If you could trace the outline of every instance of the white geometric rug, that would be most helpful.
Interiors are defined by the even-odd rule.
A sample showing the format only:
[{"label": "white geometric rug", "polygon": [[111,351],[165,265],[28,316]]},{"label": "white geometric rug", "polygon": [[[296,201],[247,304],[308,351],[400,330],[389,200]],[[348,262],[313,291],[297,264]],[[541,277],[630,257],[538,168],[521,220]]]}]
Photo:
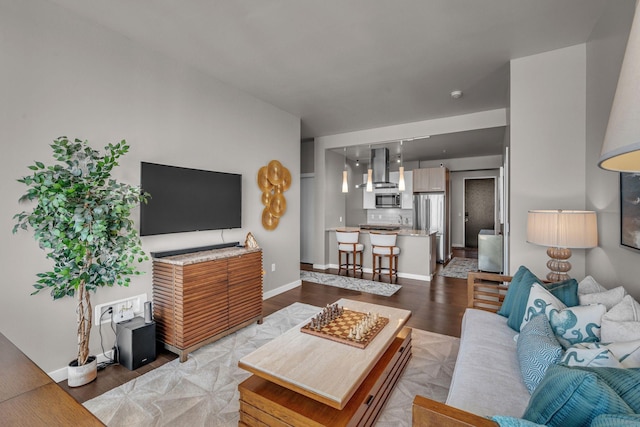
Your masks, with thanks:
[{"label": "white geometric rug", "polygon": [[[190,354],[187,362],[181,363],[176,359],[83,404],[107,426],[237,426],[239,405],[238,384],[251,375],[237,366],[238,360],[287,330],[306,321],[318,312],[321,308],[301,303],[295,303],[265,318],[262,325],[253,324],[220,340],[201,348]],[[413,329],[412,339],[413,355],[392,394],[376,425],[398,427],[411,425],[411,405],[415,395],[419,394],[442,402],[446,400],[460,339]]]},{"label": "white geometric rug", "polygon": [[319,273],[314,271],[300,270],[300,277],[302,280],[341,288],[384,296],[391,296],[401,288],[401,286],[393,284],[343,276],[332,274]]}]

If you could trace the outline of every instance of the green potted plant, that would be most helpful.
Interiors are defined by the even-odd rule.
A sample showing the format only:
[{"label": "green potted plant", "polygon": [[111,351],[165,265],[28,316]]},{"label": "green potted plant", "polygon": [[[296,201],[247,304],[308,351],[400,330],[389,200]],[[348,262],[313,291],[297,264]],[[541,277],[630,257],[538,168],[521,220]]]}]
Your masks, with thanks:
[{"label": "green potted plant", "polygon": [[69,364],[69,386],[80,386],[96,378],[97,368],[95,356],[90,356],[89,347],[92,319],[92,309],[90,295],[100,287],[117,285],[129,286],[131,275],[140,274],[134,263],[149,259],[142,250],[138,234],[130,217],[131,209],[146,201],[149,196],[138,187],[118,182],[111,177],[112,169],[118,165],[118,159],[129,151],[129,145],[124,141],[106,146],[104,155],[90,147],[87,141],[71,141],[66,137],[58,137],[51,145],[56,163],[49,167],[38,161],[29,167],[33,173],[18,180],[29,188],[21,198],[20,202],[31,202],[32,210],[19,213],[14,216],[17,222],[12,231],[32,229],[36,240],[53,264],[52,270],[38,274],[32,295],[48,288],[54,300],[66,297],[75,297],[77,301],[77,327],[78,349],[77,358]]}]

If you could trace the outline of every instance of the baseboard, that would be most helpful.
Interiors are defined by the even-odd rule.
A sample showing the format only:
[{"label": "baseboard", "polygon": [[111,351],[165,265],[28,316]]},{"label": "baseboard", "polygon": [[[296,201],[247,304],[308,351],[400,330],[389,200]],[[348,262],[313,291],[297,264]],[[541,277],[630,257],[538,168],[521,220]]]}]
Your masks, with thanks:
[{"label": "baseboard", "polygon": [[[65,367],[46,373],[54,382],[58,383],[64,381],[68,379],[68,370],[66,366]],[[110,361],[112,360],[113,349],[97,356],[97,362],[98,364]]]},{"label": "baseboard", "polygon": [[[410,273],[403,273],[401,272],[397,274],[399,277],[404,278],[413,279],[423,281],[430,281],[433,279],[433,275],[422,275]],[[363,267],[363,272],[366,273],[370,274],[373,272],[371,268],[365,267]],[[330,264],[329,263],[328,268],[337,269],[338,269],[338,265]],[[315,269],[315,264],[314,267]]]},{"label": "baseboard", "polygon": [[290,283],[269,291],[263,293],[263,300],[270,298],[295,288],[299,286],[301,286],[301,280],[297,280],[295,281]]},{"label": "baseboard", "polygon": [[[332,267],[330,266],[332,265],[317,264],[313,264],[313,268],[315,269],[326,270]],[[335,268],[337,268],[336,266]]]}]

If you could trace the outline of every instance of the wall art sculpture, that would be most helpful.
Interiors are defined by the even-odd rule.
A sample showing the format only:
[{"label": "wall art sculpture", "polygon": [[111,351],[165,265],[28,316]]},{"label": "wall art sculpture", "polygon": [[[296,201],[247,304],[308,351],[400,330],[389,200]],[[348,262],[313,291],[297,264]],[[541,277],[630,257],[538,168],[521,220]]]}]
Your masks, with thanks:
[{"label": "wall art sculpture", "polygon": [[283,193],[290,188],[291,182],[291,175],[288,169],[281,164],[278,160],[271,160],[268,165],[260,168],[257,175],[257,180],[258,186],[262,192],[261,200],[264,207],[262,215],[262,225],[267,230],[274,230],[278,225],[280,217],[286,212],[286,199]]}]

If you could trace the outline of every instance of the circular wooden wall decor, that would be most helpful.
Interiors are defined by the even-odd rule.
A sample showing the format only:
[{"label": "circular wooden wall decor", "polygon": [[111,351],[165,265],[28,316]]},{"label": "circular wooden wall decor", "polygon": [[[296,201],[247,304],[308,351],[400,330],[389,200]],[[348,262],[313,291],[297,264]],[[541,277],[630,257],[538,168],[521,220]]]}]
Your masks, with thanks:
[{"label": "circular wooden wall decor", "polygon": [[261,201],[264,206],[262,214],[262,225],[267,230],[273,230],[278,226],[280,217],[286,212],[287,205],[285,196],[282,194],[290,188],[292,181],[291,172],[277,160],[271,160],[268,165],[260,168],[257,175],[257,182],[258,186],[262,192]]}]

